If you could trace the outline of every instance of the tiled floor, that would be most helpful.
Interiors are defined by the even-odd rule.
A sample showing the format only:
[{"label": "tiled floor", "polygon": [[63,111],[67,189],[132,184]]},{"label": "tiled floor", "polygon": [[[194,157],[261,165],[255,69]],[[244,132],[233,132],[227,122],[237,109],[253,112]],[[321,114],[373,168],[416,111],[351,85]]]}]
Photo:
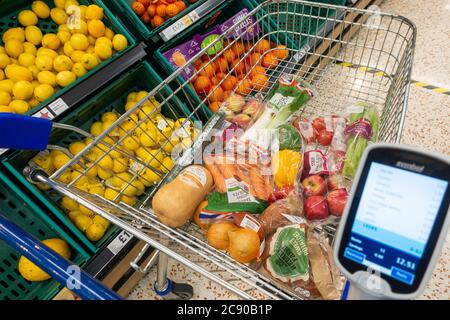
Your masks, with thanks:
[{"label": "tiled floor", "polygon": [[[450,0],[386,0],[381,7],[382,11],[398,14],[406,17],[413,21],[417,28],[417,40],[412,79],[436,86],[450,89],[450,51],[448,47],[450,42],[450,24],[448,18],[450,14]],[[450,155],[450,95],[430,91],[419,87],[411,86],[408,110],[402,136],[402,143],[416,146],[443,154]],[[188,282],[194,286],[195,294],[194,299],[228,299],[234,296],[197,274],[172,261],[169,268],[170,275],[175,281]],[[442,254],[432,278],[426,290],[420,299],[443,299],[450,300],[450,236],[448,236]],[[155,277],[155,269],[149,275],[145,277],[132,293],[129,299],[155,299],[152,288]]]}]

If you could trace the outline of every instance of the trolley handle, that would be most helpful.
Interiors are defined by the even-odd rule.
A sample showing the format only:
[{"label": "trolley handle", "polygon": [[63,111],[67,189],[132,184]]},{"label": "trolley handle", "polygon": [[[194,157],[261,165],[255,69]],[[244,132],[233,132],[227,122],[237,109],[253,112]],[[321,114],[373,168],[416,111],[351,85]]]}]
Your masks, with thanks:
[{"label": "trolley handle", "polygon": [[37,239],[7,219],[0,213],[0,238],[17,251],[22,254],[46,272],[53,278],[64,286],[69,288],[76,295],[85,300],[121,300],[121,297],[85,272],[74,265],[43,244]]},{"label": "trolley handle", "polygon": [[52,120],[46,119],[9,113],[0,113],[0,148],[23,150],[36,150],[40,151],[46,149],[49,139],[53,124]]}]

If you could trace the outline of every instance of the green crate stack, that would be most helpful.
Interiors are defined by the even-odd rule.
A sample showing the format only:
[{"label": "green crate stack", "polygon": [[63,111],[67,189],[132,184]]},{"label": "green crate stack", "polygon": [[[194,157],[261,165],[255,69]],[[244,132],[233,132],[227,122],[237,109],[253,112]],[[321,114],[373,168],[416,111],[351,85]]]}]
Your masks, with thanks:
[{"label": "green crate stack", "polygon": [[[41,240],[53,238],[59,238],[65,240],[68,244],[71,250],[71,261],[78,266],[83,267],[91,257],[84,249],[61,228],[52,221],[50,217],[16,186],[2,173],[0,173],[0,212],[8,219],[19,226],[27,232]],[[0,300],[47,300],[52,298],[60,291],[62,287],[59,283],[52,279],[39,282],[31,282],[24,279],[17,270],[20,254],[8,246],[4,242],[0,241]]]},{"label": "green crate stack", "polygon": [[[114,16],[101,0],[79,0],[80,5],[85,5],[96,4],[104,9],[104,22],[107,27],[111,28],[114,32],[123,34],[128,39],[128,48],[120,52],[116,53],[110,58],[104,61],[95,68],[69,85],[57,91],[54,95],[31,110],[27,114],[33,114],[77,85],[85,79],[106,66],[129,50],[135,45],[135,41],[132,36]],[[20,11],[31,8],[31,1],[27,0],[0,0],[0,35],[2,35],[7,29],[19,26],[17,16]],[[56,33],[58,26],[50,19],[39,19],[38,26],[44,33],[51,32]],[[43,0],[50,8],[54,8],[54,2],[51,0]]]},{"label": "green crate stack", "polygon": [[131,5],[137,0],[110,0],[106,2],[106,4],[128,28],[129,32],[136,36],[138,39],[145,40],[150,40],[154,42],[160,41],[158,34],[168,26],[172,24],[182,17],[189,13],[208,0],[199,0],[194,3],[190,3],[188,0],[184,0],[187,8],[175,16],[167,20],[160,26],[156,28],[152,28],[152,26],[144,24],[140,18],[135,14],[131,8]]},{"label": "green crate stack", "polygon": [[[163,81],[160,77],[150,66],[147,62],[141,62],[94,96],[81,106],[74,110],[69,115],[58,121],[58,122],[72,125],[80,128],[88,132],[92,123],[100,120],[101,115],[105,112],[115,110],[121,113],[125,112],[124,108],[127,96],[130,92],[144,90],[149,91],[159,85]],[[109,229],[103,238],[97,242],[93,243],[79,230],[77,229],[63,212],[63,208],[58,204],[61,198],[61,194],[53,190],[47,191],[42,191],[28,181],[22,174],[23,169],[36,154],[36,152],[26,151],[14,151],[3,160],[2,164],[18,179],[22,186],[29,190],[66,226],[93,252],[97,252],[117,233],[117,228],[113,226]],[[158,96],[170,97],[170,102],[172,109],[176,110],[178,114],[168,113],[162,110],[162,114],[171,118],[186,117],[189,113],[186,108],[176,96],[171,97],[172,91],[165,87],[160,91]],[[49,143],[55,145],[63,146],[67,147],[71,143],[81,139],[81,135],[64,130],[54,130]]]}]

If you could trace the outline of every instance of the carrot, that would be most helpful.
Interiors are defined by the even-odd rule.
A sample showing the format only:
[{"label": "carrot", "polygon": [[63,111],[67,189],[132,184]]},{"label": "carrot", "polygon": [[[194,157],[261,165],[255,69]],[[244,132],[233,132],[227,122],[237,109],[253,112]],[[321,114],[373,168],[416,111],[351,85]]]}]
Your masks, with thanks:
[{"label": "carrot", "polygon": [[206,158],[204,159],[206,168],[208,169],[212,176],[215,184],[216,186],[217,191],[222,193],[226,192],[226,186],[224,178],[221,173],[218,167],[214,164],[214,160],[210,158]]},{"label": "carrot", "polygon": [[254,166],[253,165],[250,169],[249,173],[253,188],[254,188],[256,195],[259,199],[265,200],[269,199],[266,193],[266,188],[264,179],[260,173],[258,168]]},{"label": "carrot", "polygon": [[273,192],[273,188],[271,180],[269,175],[265,175],[263,176],[264,178],[265,185],[267,200],[269,197]]},{"label": "carrot", "polygon": [[241,165],[237,165],[235,169],[236,171],[236,176],[248,186],[250,195],[255,196],[257,196],[255,191],[252,185],[252,181],[251,180],[244,172]]},{"label": "carrot", "polygon": [[220,171],[225,179],[230,179],[234,177],[235,173],[234,167],[232,164],[224,162],[220,163],[217,164],[217,165]]}]

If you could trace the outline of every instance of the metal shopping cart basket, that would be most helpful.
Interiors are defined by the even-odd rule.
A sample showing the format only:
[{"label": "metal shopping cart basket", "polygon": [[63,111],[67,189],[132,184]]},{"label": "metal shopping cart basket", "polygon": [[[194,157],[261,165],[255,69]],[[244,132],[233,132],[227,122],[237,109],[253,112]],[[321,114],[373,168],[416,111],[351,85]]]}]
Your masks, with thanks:
[{"label": "metal shopping cart basket", "polygon": [[[229,290],[238,297],[246,299],[298,299],[307,298],[306,292],[293,292],[247,266],[236,262],[225,253],[217,250],[208,245],[199,229],[193,224],[177,229],[170,228],[158,221],[150,206],[152,196],[161,184],[173,179],[183,166],[190,162],[214,128],[221,125],[225,114],[221,111],[210,116],[202,131],[198,131],[194,122],[205,119],[209,104],[218,99],[214,92],[226,79],[222,76],[211,90],[195,92],[191,82],[213,63],[213,72],[229,75],[241,68],[238,87],[261,69],[255,67],[263,60],[246,63],[251,54],[259,50],[263,42],[272,44],[267,53],[277,50],[273,44],[281,44],[287,48],[287,59],[272,59],[268,73],[268,85],[255,87],[248,94],[264,96],[283,74],[295,74],[316,86],[317,96],[300,111],[306,116],[342,112],[351,101],[364,101],[376,106],[381,114],[380,141],[399,142],[407,105],[416,31],[413,23],[402,17],[376,12],[303,1],[281,0],[264,2],[217,38],[165,80],[97,137],[92,137],[92,142],[66,164],[49,176],[32,164],[23,171],[32,182],[45,184],[85,206],[160,251],[157,278],[155,288],[158,293],[181,292],[181,297],[190,297],[186,290],[174,290],[166,275],[167,256]],[[189,116],[172,124],[169,132],[184,131],[184,138],[181,142],[184,153],[173,168],[162,162],[161,154],[180,145],[168,137],[144,159],[127,152],[121,147],[125,143],[133,143],[142,132],[144,125],[159,109],[170,108],[169,98],[160,97],[159,92],[167,86],[190,108]],[[118,153],[135,164],[128,170],[132,177],[118,186],[114,197],[109,199],[89,194],[77,187],[77,183],[95,166]],[[246,49],[238,63],[230,64],[224,70],[217,61],[222,53],[238,45]],[[163,179],[143,191],[135,181],[140,180],[149,171]],[[45,149],[47,142],[43,140],[21,144],[8,143],[10,148],[31,147]],[[131,194],[139,196],[140,202],[133,207],[120,200]],[[247,31],[263,25],[263,21],[267,22],[253,38],[246,37],[247,32],[237,31],[245,25]],[[156,97],[160,103],[159,108],[144,108],[150,97]],[[204,59],[201,68],[187,76],[190,67],[199,59]],[[80,173],[75,180],[68,182],[63,177],[74,169]],[[90,153],[98,147],[104,152],[96,159],[89,162]],[[158,128],[160,135],[167,135],[167,125]]]}]

